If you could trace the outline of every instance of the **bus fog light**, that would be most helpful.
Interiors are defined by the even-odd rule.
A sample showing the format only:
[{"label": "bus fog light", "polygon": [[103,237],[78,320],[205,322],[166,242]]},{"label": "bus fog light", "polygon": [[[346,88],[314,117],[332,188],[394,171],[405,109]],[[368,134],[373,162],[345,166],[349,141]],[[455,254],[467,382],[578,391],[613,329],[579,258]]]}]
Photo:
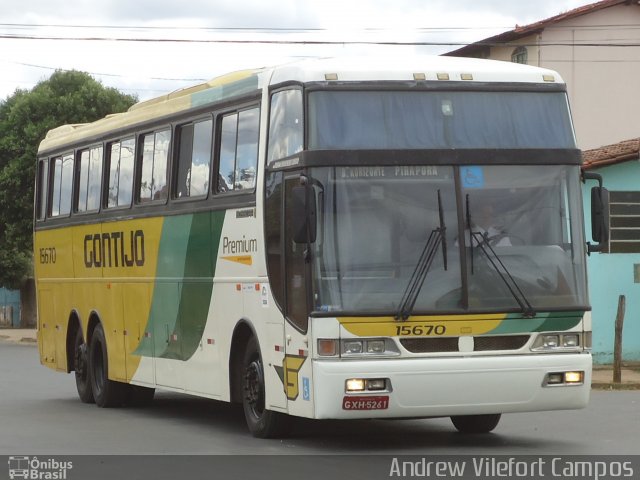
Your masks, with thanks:
[{"label": "bus fog light", "polygon": [[584,382],[584,372],[580,371],[574,371],[570,372],[565,372],[565,383],[570,384],[580,384]]},{"label": "bus fog light", "polygon": [[556,385],[563,384],[564,382],[564,375],[561,373],[549,373],[547,377],[547,384],[552,385]]},{"label": "bus fog light", "polygon": [[385,351],[385,341],[383,340],[371,340],[367,342],[367,353],[379,354],[383,354]]},{"label": "bus fog light", "polygon": [[575,334],[571,334],[569,335],[563,335],[563,339],[562,346],[565,347],[575,347],[579,346],[579,336]]},{"label": "bus fog light", "polygon": [[386,388],[386,383],[385,379],[367,379],[366,382],[366,390],[371,391],[376,391],[385,390]]},{"label": "bus fog light", "polygon": [[363,379],[348,379],[346,382],[346,391],[347,393],[352,392],[360,392],[365,390],[365,380]]},{"label": "bus fog light", "polygon": [[333,339],[318,339],[318,356],[333,356],[337,355],[337,340]]},{"label": "bus fog light", "polygon": [[559,336],[557,335],[544,335],[543,340],[543,346],[546,348],[553,348],[558,347],[559,343]]},{"label": "bus fog light", "polygon": [[344,344],[343,353],[348,354],[358,354],[363,352],[363,345],[362,341],[358,340],[355,340],[351,341],[345,341]]}]

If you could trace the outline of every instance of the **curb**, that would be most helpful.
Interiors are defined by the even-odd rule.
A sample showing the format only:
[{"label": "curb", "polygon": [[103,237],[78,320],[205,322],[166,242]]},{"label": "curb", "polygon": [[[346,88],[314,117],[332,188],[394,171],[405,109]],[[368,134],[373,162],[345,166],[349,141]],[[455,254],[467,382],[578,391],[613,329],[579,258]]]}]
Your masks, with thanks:
[{"label": "curb", "polygon": [[0,335],[0,344],[12,344],[32,346],[37,346],[37,339],[29,337],[15,338],[5,335]]},{"label": "curb", "polygon": [[640,383],[632,383],[634,382],[626,383],[600,382],[596,382],[591,384],[592,390],[610,391],[614,390],[618,391],[633,390],[640,390]]}]

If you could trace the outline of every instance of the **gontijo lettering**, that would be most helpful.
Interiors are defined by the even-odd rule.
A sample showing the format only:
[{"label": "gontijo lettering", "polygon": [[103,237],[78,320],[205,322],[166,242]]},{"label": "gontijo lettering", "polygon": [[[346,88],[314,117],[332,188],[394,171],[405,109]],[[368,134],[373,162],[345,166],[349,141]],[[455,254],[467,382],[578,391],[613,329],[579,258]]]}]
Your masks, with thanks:
[{"label": "gontijo lettering", "polygon": [[127,232],[120,231],[89,234],[85,235],[84,240],[84,263],[87,268],[114,267],[142,267],[145,262],[145,249],[144,234],[143,230],[134,230]]}]

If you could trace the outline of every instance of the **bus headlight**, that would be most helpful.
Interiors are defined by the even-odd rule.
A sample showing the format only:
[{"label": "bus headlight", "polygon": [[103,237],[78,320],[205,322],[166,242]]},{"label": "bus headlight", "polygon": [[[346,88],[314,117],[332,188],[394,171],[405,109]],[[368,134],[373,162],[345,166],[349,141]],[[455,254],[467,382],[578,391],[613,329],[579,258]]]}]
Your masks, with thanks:
[{"label": "bus headlight", "polygon": [[372,338],[370,339],[345,339],[341,340],[342,347],[341,352],[343,358],[360,357],[387,356],[391,356],[400,355],[400,351],[393,340],[389,338]]},{"label": "bus headlight", "polygon": [[568,334],[562,336],[562,346],[566,348],[570,348],[579,346],[579,336],[575,334],[568,335]]},{"label": "bus headlight", "polygon": [[318,357],[330,357],[353,358],[400,356],[399,349],[392,338],[349,338],[347,339],[317,339],[317,353]]},{"label": "bus headlight", "polygon": [[366,342],[367,348],[367,353],[374,354],[384,354],[385,350],[385,341],[383,340],[370,340]]},{"label": "bus headlight", "polygon": [[343,342],[342,354],[349,355],[359,354],[363,352],[363,341],[359,340],[349,340]]},{"label": "bus headlight", "polygon": [[531,348],[532,351],[557,351],[580,350],[582,346],[582,333],[545,333],[539,335],[534,342]]}]

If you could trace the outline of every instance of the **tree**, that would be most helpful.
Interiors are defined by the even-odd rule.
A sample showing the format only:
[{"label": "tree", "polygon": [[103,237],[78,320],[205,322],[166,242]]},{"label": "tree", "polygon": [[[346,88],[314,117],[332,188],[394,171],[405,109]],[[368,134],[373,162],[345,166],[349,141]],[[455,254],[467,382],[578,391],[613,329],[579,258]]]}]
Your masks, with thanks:
[{"label": "tree", "polygon": [[21,288],[32,274],[33,266],[32,242],[33,208],[33,188],[38,145],[44,138],[48,130],[62,125],[92,122],[109,114],[124,111],[137,101],[136,97],[124,94],[112,88],[106,88],[88,74],[76,71],[56,71],[49,79],[41,82],[30,91],[18,90],[4,101],[0,101],[0,286],[11,288]]}]

